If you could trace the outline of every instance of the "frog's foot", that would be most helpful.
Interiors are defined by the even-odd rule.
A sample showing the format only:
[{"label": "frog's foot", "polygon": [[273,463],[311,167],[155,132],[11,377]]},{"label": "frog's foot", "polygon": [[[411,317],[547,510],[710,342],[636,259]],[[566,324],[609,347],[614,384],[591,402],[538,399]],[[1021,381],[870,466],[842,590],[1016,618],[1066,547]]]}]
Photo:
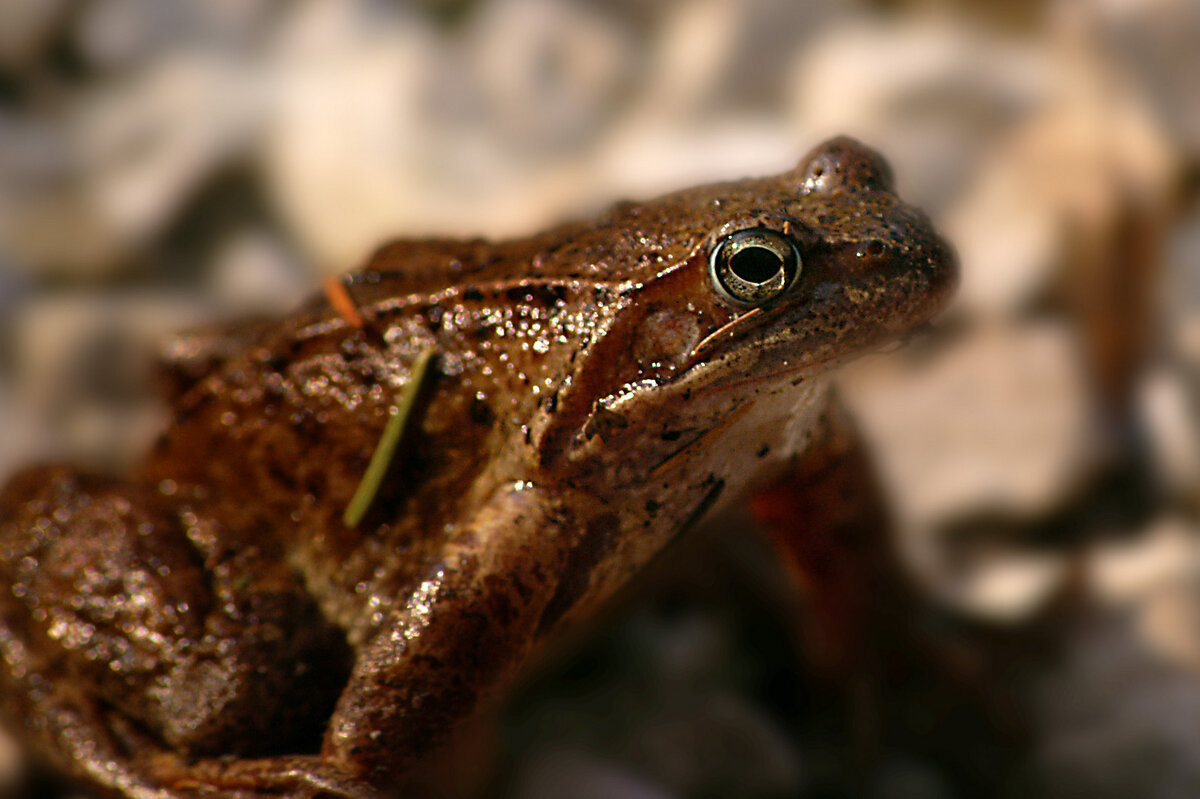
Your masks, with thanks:
[{"label": "frog's foot", "polygon": [[209,759],[188,763],[173,754],[160,754],[144,760],[145,770],[157,784],[167,786],[172,793],[182,796],[218,796],[240,799],[258,799],[268,797],[286,797],[290,799],[373,799],[381,794],[378,789],[355,777],[331,761],[316,755],[303,755],[258,759]]},{"label": "frog's foot", "polygon": [[[28,673],[0,681],[0,698],[10,719],[21,719],[23,737],[36,743],[40,755],[57,765],[59,770],[103,792],[133,799],[198,799],[218,796],[227,799],[266,799],[270,797],[293,799],[374,799],[380,793],[318,756],[296,756],[251,760],[202,760],[189,764],[174,753],[166,752],[123,719],[69,687],[69,682],[52,672]],[[28,649],[12,621],[11,606],[0,595],[0,660]]]},{"label": "frog's foot", "polygon": [[51,468],[27,472],[14,479],[0,495],[0,699],[8,716],[22,725],[23,739],[76,777],[131,797],[176,796],[134,761],[146,751],[174,750],[194,759],[219,754],[238,757],[318,750],[321,732],[347,671],[346,645],[320,618],[293,576],[258,545],[229,541],[228,533],[204,518],[201,510],[177,505],[155,491]]},{"label": "frog's foot", "polygon": [[0,704],[7,719],[13,723],[12,731],[36,748],[38,755],[57,765],[62,771],[105,791],[136,799],[168,799],[171,794],[132,767],[125,749],[109,729],[103,708],[83,694],[62,674],[51,658],[47,658],[26,634],[28,625],[22,622],[23,611],[7,591],[0,591],[0,665]]}]

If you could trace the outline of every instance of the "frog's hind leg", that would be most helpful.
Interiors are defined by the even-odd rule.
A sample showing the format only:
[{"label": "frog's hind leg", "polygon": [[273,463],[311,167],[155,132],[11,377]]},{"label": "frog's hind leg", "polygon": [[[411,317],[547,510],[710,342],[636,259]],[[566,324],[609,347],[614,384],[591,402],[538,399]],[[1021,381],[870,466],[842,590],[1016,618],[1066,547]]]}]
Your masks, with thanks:
[{"label": "frog's hind leg", "polygon": [[321,731],[346,674],[350,656],[340,634],[322,621],[311,601],[273,551],[230,539],[197,508],[189,508],[148,489],[51,468],[19,474],[0,496],[0,706],[32,748],[73,776],[111,792],[138,797],[181,796],[152,774],[150,762],[217,755],[240,757],[317,750]]},{"label": "frog's hind leg", "polygon": [[164,799],[167,795],[159,787],[127,765],[128,755],[108,731],[101,708],[77,689],[52,660],[39,653],[28,637],[20,620],[22,611],[7,591],[0,591],[0,664],[0,706],[12,732],[36,748],[39,754],[62,771],[103,790],[136,799]]}]

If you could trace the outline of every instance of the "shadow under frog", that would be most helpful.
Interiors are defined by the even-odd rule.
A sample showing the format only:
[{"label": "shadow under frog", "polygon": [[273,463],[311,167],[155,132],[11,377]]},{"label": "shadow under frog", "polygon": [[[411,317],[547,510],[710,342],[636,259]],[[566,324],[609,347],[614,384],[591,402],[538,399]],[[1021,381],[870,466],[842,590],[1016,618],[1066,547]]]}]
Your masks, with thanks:
[{"label": "shadow under frog", "polygon": [[[955,258],[922,214],[898,200],[884,160],[855,141],[841,137],[822,144],[784,175],[700,187],[643,203],[620,204],[598,219],[507,242],[428,240],[389,243],[343,284],[367,323],[359,327],[318,298],[286,320],[240,332],[238,345],[180,386],[171,424],[137,473],[120,482],[55,466],[22,472],[0,495],[0,702],[19,735],[62,771],[102,791],[131,797],[368,795],[386,788],[507,682],[534,646],[614,592],[684,527],[786,469],[804,449],[824,406],[825,378],[841,362],[903,335],[941,309],[956,283]],[[437,353],[397,459],[363,522],[349,529],[341,518],[417,358],[430,347]]]}]

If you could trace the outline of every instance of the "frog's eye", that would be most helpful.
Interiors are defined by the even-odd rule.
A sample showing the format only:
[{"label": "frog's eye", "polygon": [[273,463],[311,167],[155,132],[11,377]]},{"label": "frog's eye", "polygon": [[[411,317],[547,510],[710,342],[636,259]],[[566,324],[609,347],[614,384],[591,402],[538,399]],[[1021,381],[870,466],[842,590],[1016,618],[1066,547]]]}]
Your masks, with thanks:
[{"label": "frog's eye", "polygon": [[780,233],[765,227],[738,231],[722,239],[713,250],[710,259],[710,271],[714,287],[723,298],[736,305],[751,306],[759,305],[779,295],[791,285],[800,271],[801,259],[792,240]]}]

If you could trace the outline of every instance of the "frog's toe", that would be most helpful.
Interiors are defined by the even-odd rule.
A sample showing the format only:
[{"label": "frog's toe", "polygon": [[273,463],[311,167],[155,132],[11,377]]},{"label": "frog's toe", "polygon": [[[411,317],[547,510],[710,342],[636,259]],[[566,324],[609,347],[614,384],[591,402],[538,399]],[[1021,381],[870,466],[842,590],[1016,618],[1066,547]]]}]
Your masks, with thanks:
[{"label": "frog's toe", "polygon": [[304,755],[261,759],[214,759],[186,762],[173,755],[158,755],[146,761],[147,770],[157,781],[182,795],[235,797],[239,799],[261,799],[284,796],[290,799],[373,799],[381,794],[379,789],[354,777],[325,757]]},{"label": "frog's toe", "polygon": [[59,670],[54,660],[43,655],[24,618],[23,610],[9,592],[0,591],[0,707],[9,723],[37,760],[54,765],[62,772],[87,781],[105,790],[130,797],[168,799],[160,789],[128,764],[124,748],[110,731],[102,706],[77,690]]}]

